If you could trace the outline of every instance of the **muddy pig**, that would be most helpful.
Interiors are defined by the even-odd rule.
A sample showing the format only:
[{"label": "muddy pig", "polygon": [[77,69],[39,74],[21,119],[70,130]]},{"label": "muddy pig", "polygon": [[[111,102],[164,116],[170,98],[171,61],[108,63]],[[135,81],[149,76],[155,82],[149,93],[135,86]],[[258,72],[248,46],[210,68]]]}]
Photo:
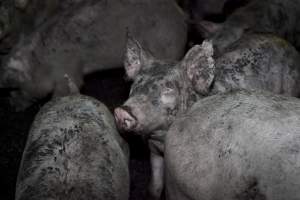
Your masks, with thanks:
[{"label": "muddy pig", "polygon": [[219,54],[222,54],[228,46],[241,38],[244,33],[270,33],[275,34],[287,40],[297,48],[300,47],[299,23],[300,21],[300,0],[288,0],[284,1],[278,0],[267,0],[263,1],[259,0],[251,0],[248,4],[236,10],[228,17],[224,23],[219,24],[206,21],[200,22],[203,32],[200,31],[205,38],[210,38]]},{"label": "muddy pig", "polygon": [[194,104],[188,113],[176,119],[166,135],[165,144],[165,160],[166,192],[168,200],[248,200],[252,199],[259,200],[281,200],[285,199],[294,200],[300,199],[300,174],[299,170],[300,164],[300,100],[294,97],[286,97],[269,93],[265,91],[236,91],[211,96],[203,99]]},{"label": "muddy pig", "polygon": [[46,104],[38,113],[31,127],[23,155],[16,185],[16,200],[35,200],[64,199],[77,200],[81,199],[92,200],[127,200],[129,195],[129,181],[128,158],[129,154],[128,147],[117,131],[113,117],[105,105],[93,98],[81,95],[74,88],[74,83],[70,82],[71,88],[69,96],[55,98]]},{"label": "muddy pig", "polygon": [[152,52],[160,58],[169,59],[179,59],[183,56],[186,42],[186,25],[184,21],[184,17],[176,3],[172,0],[156,0],[155,2],[148,0],[116,0],[104,1],[88,0],[80,3],[68,12],[63,12],[41,26],[31,35],[21,40],[11,53],[3,62],[3,67],[0,79],[1,87],[10,87],[18,90],[12,92],[11,103],[18,109],[24,109],[39,99],[51,94],[58,95],[62,95],[67,90],[62,87],[60,83],[63,79],[63,74],[68,74],[76,83],[80,87],[83,83],[83,76],[96,71],[122,67],[123,63],[123,52],[126,42],[126,33],[129,32],[136,37]]},{"label": "muddy pig", "polygon": [[118,126],[121,130],[130,131],[145,135],[149,138],[149,144],[151,152],[152,176],[152,180],[150,190],[156,198],[159,198],[163,183],[161,177],[163,174],[162,167],[163,161],[164,135],[177,115],[181,113],[185,113],[196,101],[210,95],[240,89],[257,89],[266,90],[290,96],[296,96],[300,94],[299,82],[300,80],[300,58],[298,53],[293,46],[284,40],[273,35],[265,34],[266,35],[250,34],[243,36],[240,41],[233,44],[222,56],[215,59],[211,41],[204,41],[202,45],[196,45],[189,51],[181,62],[175,62],[156,59],[135,40],[133,39],[128,40],[125,64],[127,76],[133,80],[128,100],[120,107],[115,109],[115,116]]}]

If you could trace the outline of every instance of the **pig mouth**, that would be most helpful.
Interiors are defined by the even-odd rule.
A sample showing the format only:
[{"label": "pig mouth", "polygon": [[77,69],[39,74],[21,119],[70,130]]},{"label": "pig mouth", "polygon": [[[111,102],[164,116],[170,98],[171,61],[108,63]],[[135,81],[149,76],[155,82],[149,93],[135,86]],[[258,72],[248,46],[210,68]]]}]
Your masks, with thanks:
[{"label": "pig mouth", "polygon": [[124,106],[117,108],[114,110],[114,114],[116,122],[117,125],[119,129],[126,131],[132,131],[136,129],[138,124],[137,121],[136,117],[131,113],[131,109],[127,106]]}]

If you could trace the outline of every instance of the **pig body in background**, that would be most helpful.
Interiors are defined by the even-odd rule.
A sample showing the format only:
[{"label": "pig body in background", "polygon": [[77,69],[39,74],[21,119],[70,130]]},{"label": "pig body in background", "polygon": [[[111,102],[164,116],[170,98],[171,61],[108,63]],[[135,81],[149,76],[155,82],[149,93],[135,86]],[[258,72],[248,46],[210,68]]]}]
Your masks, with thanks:
[{"label": "pig body in background", "polygon": [[57,15],[38,29],[31,35],[20,41],[3,63],[1,79],[2,87],[13,87],[20,90],[12,93],[12,104],[19,109],[25,108],[32,104],[36,99],[42,98],[52,93],[56,95],[61,95],[65,92],[65,88],[60,87],[64,74],[68,74],[75,82],[79,86],[83,85],[83,75],[96,71],[120,67],[122,66],[123,55],[123,51],[126,41],[126,32],[128,31],[140,40],[143,45],[160,58],[169,59],[180,59],[184,52],[186,41],[186,27],[183,14],[173,0],[156,0],[155,2],[148,0],[116,0],[104,1],[88,0],[77,4],[70,10]]},{"label": "pig body in background", "polygon": [[33,32],[34,30],[57,14],[67,10],[74,9],[72,8],[83,0],[42,0],[44,1],[36,0],[2,0],[0,3],[0,53],[4,54],[8,53],[11,48],[16,44],[19,39]]},{"label": "pig body in background", "polygon": [[226,16],[239,7],[240,7],[247,4],[247,3],[252,0],[187,0],[182,2],[189,11],[191,16],[191,19],[195,20],[196,22],[200,20],[207,19],[205,20],[211,19],[218,20],[217,17],[220,20]]},{"label": "pig body in background", "polygon": [[23,26],[23,31],[25,31],[25,34],[29,33],[42,24],[49,20],[55,15],[61,12],[73,9],[74,7],[82,2],[82,0],[46,0],[42,1],[36,0],[14,0],[14,6],[16,10],[15,12],[16,16],[20,22],[19,26]]},{"label": "pig body in background", "polygon": [[0,3],[0,54],[7,54],[12,47],[16,44],[19,38],[25,36],[23,35],[29,34],[36,28],[47,20],[49,20],[54,14],[58,12],[60,4],[65,4],[66,0],[62,0],[59,5],[58,0],[49,0],[41,1],[33,0],[29,2],[22,0],[2,0]]},{"label": "pig body in background", "polygon": [[31,128],[23,155],[18,177],[16,188],[16,200],[32,200],[65,199],[76,200],[80,199],[93,200],[97,199],[102,200],[127,200],[129,195],[128,147],[117,131],[113,117],[107,108],[103,104],[92,98],[77,94],[66,96],[67,97],[56,98],[45,105],[36,116]]},{"label": "pig body in background", "polygon": [[240,8],[235,11],[228,17],[224,23],[218,25],[214,24],[207,25],[207,23],[202,24],[205,28],[206,25],[207,30],[211,30],[212,34],[211,38],[213,42],[215,47],[221,55],[227,46],[229,46],[233,43],[241,38],[244,33],[270,33],[275,34],[287,40],[292,44],[298,48],[300,47],[300,36],[299,32],[300,12],[300,0],[288,0],[284,1],[280,0],[252,0],[245,6]]},{"label": "pig body in background", "polygon": [[130,92],[129,99],[120,107],[115,109],[115,118],[120,129],[136,132],[148,136],[151,153],[152,175],[152,181],[150,190],[156,198],[159,198],[163,183],[161,178],[163,171],[159,167],[163,162],[162,158],[164,145],[164,137],[166,132],[176,116],[180,113],[185,113],[197,100],[213,94],[226,92],[238,89],[256,89],[265,90],[290,96],[296,96],[300,94],[299,82],[300,80],[300,58],[296,49],[284,40],[272,35],[261,35],[252,34],[246,35],[239,41],[233,44],[221,57],[214,59],[212,43],[207,41],[203,42],[202,46],[197,45],[191,49],[180,63],[158,60],[154,58],[147,52],[140,48],[139,44],[134,40],[128,40],[127,57],[125,61],[125,67],[128,77],[134,80]]},{"label": "pig body in background", "polygon": [[192,106],[188,113],[176,119],[170,128],[166,136],[165,149],[165,163],[167,199],[178,200],[198,200],[202,199],[209,200],[233,200],[237,199],[242,200],[257,199],[262,200],[279,200],[288,199],[293,200],[300,199],[300,175],[299,171],[300,163],[300,100],[292,97],[285,97],[261,91],[257,92],[242,91],[215,95],[199,101]]}]

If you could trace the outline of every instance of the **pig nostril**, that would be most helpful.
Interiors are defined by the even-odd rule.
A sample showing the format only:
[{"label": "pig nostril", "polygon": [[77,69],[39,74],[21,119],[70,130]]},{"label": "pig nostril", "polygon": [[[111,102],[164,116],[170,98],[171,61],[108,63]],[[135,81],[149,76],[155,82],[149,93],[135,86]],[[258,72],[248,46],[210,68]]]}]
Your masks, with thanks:
[{"label": "pig nostril", "polygon": [[122,128],[126,130],[129,130],[135,127],[136,125],[136,121],[135,117],[133,117],[131,113],[124,109],[120,108],[116,108],[114,112],[115,117],[116,121],[120,128]]}]

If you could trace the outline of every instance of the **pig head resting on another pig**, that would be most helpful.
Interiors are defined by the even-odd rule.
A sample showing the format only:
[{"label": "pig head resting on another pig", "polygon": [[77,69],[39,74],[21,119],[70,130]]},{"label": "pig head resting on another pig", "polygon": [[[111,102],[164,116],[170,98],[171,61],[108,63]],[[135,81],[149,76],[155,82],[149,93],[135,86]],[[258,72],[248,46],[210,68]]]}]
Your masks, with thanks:
[{"label": "pig head resting on another pig", "polygon": [[35,118],[30,130],[19,171],[16,187],[16,200],[47,200],[51,199],[86,200],[128,200],[129,196],[129,173],[128,164],[129,150],[126,142],[122,139],[117,130],[114,119],[112,115],[105,105],[90,97],[81,95],[74,90],[75,84],[69,81],[70,95],[53,99],[44,106],[41,109]]},{"label": "pig head resting on another pig", "polygon": [[57,15],[46,23],[42,25],[31,35],[21,40],[17,46],[13,49],[11,54],[5,59],[2,65],[0,81],[1,87],[8,87],[18,89],[12,93],[11,103],[17,108],[22,109],[27,107],[37,100],[51,94],[58,95],[64,95],[66,88],[61,87],[64,74],[68,74],[80,88],[83,83],[83,75],[100,70],[122,67],[123,63],[123,52],[126,42],[126,32],[128,31],[140,40],[142,44],[148,48],[153,54],[162,59],[180,59],[183,55],[186,42],[187,29],[184,19],[184,15],[173,0],[100,0],[88,0],[80,3],[72,9]]},{"label": "pig head resting on another pig", "polygon": [[186,112],[197,100],[213,94],[222,93],[237,89],[254,89],[267,90],[276,93],[291,96],[296,96],[300,94],[300,58],[298,53],[293,46],[284,40],[273,35],[265,34],[266,35],[249,34],[243,36],[239,41],[232,44],[221,57],[213,58],[214,53],[211,41],[204,41],[202,45],[197,45],[190,49],[183,60],[180,62],[163,61],[155,58],[147,51],[143,49],[137,41],[133,39],[128,40],[127,47],[127,56],[125,60],[126,75],[134,81],[131,87],[129,98],[121,107],[115,109],[115,117],[119,128],[126,131],[131,131],[148,136],[151,153],[152,175],[152,179],[150,191],[159,199],[162,184],[160,176],[162,176],[162,169],[155,170],[162,164],[163,144],[165,133],[177,115]]},{"label": "pig head resting on another pig", "polygon": [[168,200],[296,200],[300,199],[300,150],[300,99],[272,94],[266,91],[236,91],[211,96],[203,99],[194,104],[188,112],[175,120],[167,133],[165,141],[165,159],[166,195]]}]

